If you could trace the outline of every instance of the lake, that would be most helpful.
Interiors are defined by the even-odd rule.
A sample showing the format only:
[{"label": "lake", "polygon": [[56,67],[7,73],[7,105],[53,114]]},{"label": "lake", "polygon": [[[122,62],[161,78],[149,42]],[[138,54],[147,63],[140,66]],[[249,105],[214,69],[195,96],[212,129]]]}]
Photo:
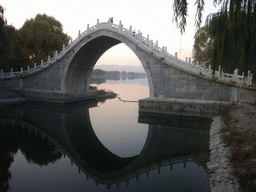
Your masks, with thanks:
[{"label": "lake", "polygon": [[60,105],[36,102],[29,102],[1,111],[0,132],[1,145],[6,147],[1,149],[0,171],[1,175],[1,191],[128,191],[210,191],[206,170],[206,164],[209,159],[209,131],[212,120],[204,118],[187,117],[167,115],[145,114],[138,114],[138,100],[149,96],[149,91],[147,79],[130,79],[113,81],[108,80],[103,84],[98,85],[92,84],[100,89],[111,90],[118,94],[118,98],[97,102],[83,102],[65,105]]}]

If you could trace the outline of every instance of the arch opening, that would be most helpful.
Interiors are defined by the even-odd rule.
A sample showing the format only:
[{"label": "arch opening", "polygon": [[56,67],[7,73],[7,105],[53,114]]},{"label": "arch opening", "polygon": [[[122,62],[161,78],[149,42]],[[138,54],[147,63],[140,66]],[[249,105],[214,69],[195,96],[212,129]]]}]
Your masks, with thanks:
[{"label": "arch opening", "polygon": [[63,91],[70,93],[80,92],[84,92],[89,90],[90,79],[92,74],[93,69],[97,62],[106,51],[118,44],[122,43],[128,47],[137,57],[142,65],[145,71],[148,81],[149,87],[150,97],[154,96],[154,92],[153,83],[150,70],[149,71],[148,65],[141,54],[137,49],[136,45],[134,44],[126,38],[117,34],[102,34],[94,35],[97,37],[89,37],[90,40],[86,39],[77,47],[76,51],[73,50],[74,54],[69,63],[67,67],[68,67],[67,71],[65,75],[64,82],[65,85]]},{"label": "arch opening", "polygon": [[121,42],[117,40],[109,37],[103,36],[102,36],[92,40],[87,43],[81,48],[79,50],[74,56],[70,64],[67,76],[67,92],[82,92],[88,90],[89,86],[89,85],[88,81],[93,68],[97,61],[105,51],[109,49],[111,47]]}]

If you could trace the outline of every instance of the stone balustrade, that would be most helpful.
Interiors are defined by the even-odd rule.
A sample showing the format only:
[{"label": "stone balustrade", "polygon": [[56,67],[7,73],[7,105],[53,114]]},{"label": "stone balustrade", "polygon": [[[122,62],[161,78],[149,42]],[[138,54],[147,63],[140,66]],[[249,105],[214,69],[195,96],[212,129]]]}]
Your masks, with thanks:
[{"label": "stone balustrade", "polygon": [[31,75],[43,69],[47,68],[61,58],[74,47],[84,38],[88,35],[98,30],[108,30],[122,35],[129,39],[139,47],[144,50],[149,52],[156,57],[161,58],[168,65],[174,66],[179,69],[195,75],[202,76],[209,79],[215,79],[222,82],[227,83],[232,83],[237,84],[243,86],[252,86],[252,75],[250,71],[248,71],[248,76],[240,75],[238,73],[238,69],[235,70],[233,74],[224,73],[220,66],[218,71],[213,71],[210,65],[208,69],[205,62],[202,67],[197,64],[195,65],[191,63],[191,58],[189,58],[189,62],[185,61],[179,60],[176,51],[175,56],[172,55],[167,52],[167,47],[163,47],[161,48],[158,44],[158,40],[154,43],[152,39],[151,41],[148,34],[145,38],[139,30],[138,33],[134,33],[131,25],[128,30],[122,26],[121,20],[118,25],[112,23],[111,21],[100,23],[98,18],[97,24],[91,27],[87,23],[87,29],[82,34],[79,29],[78,36],[74,41],[72,38],[67,46],[63,45],[62,51],[58,53],[56,50],[55,55],[52,59],[49,56],[47,61],[43,62],[39,65],[34,64],[33,69],[28,66],[25,71],[22,67],[20,71],[13,72],[13,69],[9,72],[4,73],[1,68],[0,75],[0,79],[4,80],[5,79],[17,78],[22,77],[27,75]]}]

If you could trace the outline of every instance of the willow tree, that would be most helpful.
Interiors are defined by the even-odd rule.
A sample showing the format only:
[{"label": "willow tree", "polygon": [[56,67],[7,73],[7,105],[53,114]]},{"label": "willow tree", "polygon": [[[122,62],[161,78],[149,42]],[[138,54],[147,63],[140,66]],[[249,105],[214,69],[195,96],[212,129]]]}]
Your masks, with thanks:
[{"label": "willow tree", "polygon": [[206,21],[206,25],[209,29],[210,35],[213,39],[214,47],[214,62],[215,66],[220,65],[228,72],[233,72],[237,68],[247,74],[248,69],[252,71],[255,78],[256,68],[256,40],[255,42],[256,34],[256,1],[230,1],[229,4],[224,4],[219,12],[208,16]]},{"label": "willow tree", "polygon": [[17,65],[12,67],[20,68],[21,67],[26,68],[28,65],[33,66],[33,63],[38,63],[42,60],[47,61],[48,56],[53,57],[56,50],[61,51],[63,44],[67,45],[69,41],[69,37],[67,34],[63,33],[63,29],[62,25],[59,21],[52,17],[45,15],[38,14],[34,19],[27,20],[23,25],[21,29],[16,32],[13,37],[11,42],[9,55],[9,59],[14,60]]},{"label": "willow tree", "polygon": [[[255,42],[256,34],[256,0],[213,0],[214,5],[220,4],[221,8],[219,12],[208,16],[206,22],[206,26],[212,41],[213,48],[211,58],[212,56],[213,66],[215,70],[220,65],[228,72],[233,72],[237,68],[241,71],[245,72],[246,76],[248,70],[252,71],[254,75],[254,79],[256,79],[256,40]],[[187,12],[187,0],[174,0],[174,18],[181,32],[184,33],[185,31]],[[195,3],[197,10],[195,22],[197,29],[199,29],[202,22],[202,14],[204,6],[204,0],[196,0]]]}]

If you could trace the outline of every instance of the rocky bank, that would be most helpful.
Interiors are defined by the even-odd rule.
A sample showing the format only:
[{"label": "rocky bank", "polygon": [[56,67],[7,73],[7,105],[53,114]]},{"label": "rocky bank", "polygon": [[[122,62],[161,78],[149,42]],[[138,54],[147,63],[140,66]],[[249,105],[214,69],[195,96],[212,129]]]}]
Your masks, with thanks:
[{"label": "rocky bank", "polygon": [[[230,161],[231,153],[231,149],[229,145],[224,141],[224,135],[229,133],[224,133],[220,130],[225,126],[221,116],[216,116],[218,117],[213,118],[213,121],[210,132],[210,161],[207,163],[208,171],[209,184],[212,192],[238,192],[243,190],[239,184],[238,179],[234,175],[234,166]],[[229,112],[230,118],[230,124],[232,124],[232,128],[241,131],[246,131],[255,130],[256,126],[255,107],[251,106],[241,105]]]}]

